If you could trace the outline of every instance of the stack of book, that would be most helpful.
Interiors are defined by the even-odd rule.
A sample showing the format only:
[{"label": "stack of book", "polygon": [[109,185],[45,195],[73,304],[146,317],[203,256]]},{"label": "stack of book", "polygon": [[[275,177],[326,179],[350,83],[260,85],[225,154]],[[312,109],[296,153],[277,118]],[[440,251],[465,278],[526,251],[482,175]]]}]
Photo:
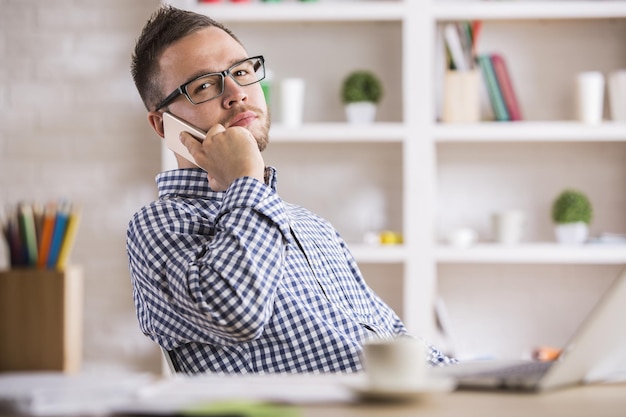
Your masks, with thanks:
[{"label": "stack of book", "polygon": [[443,35],[445,40],[447,63],[447,69],[453,71],[470,71],[478,67],[481,73],[486,92],[495,120],[500,121],[517,121],[522,120],[522,114],[505,60],[501,54],[497,53],[478,54],[478,42],[482,27],[482,22],[478,21],[468,22],[461,22],[449,23],[444,26]]},{"label": "stack of book", "polygon": [[18,204],[16,208],[8,213],[2,227],[4,236],[7,242],[10,254],[11,267],[36,267],[42,269],[65,269],[76,235],[81,211],[71,202],[63,200],[58,202],[49,202],[45,205],[23,202]]},{"label": "stack of book", "polygon": [[497,121],[518,121],[522,120],[522,114],[505,61],[501,54],[497,53],[481,54],[477,55],[476,59],[481,71],[495,119]]}]

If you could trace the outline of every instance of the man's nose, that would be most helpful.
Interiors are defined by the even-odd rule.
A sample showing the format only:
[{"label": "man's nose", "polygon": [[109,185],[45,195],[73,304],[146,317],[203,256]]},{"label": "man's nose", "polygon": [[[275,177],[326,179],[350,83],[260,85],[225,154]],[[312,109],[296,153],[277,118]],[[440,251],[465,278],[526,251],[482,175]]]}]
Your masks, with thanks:
[{"label": "man's nose", "polygon": [[230,76],[226,76],[224,80],[224,86],[223,103],[224,107],[229,108],[235,104],[247,100],[247,95],[243,87],[236,82]]}]

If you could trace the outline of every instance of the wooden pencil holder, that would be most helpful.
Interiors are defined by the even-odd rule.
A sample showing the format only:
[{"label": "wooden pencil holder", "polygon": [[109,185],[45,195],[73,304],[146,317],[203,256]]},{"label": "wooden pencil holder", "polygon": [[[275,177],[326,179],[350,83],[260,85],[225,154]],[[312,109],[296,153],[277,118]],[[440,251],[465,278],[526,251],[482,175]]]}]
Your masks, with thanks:
[{"label": "wooden pencil holder", "polygon": [[63,271],[48,269],[25,268],[0,271],[0,371],[60,371],[68,373],[74,373],[80,370],[82,359],[83,278],[82,267],[72,266]]},{"label": "wooden pencil holder", "polygon": [[480,72],[476,70],[468,71],[447,71],[445,75],[443,104],[442,121],[446,123],[467,123],[480,121]]}]

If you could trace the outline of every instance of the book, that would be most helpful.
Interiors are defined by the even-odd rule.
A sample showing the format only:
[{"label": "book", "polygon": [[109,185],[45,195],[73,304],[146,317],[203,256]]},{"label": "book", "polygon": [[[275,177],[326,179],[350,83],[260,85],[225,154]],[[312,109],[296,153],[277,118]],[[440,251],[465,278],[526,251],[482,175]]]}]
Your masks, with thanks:
[{"label": "book", "polygon": [[490,55],[491,61],[495,75],[500,90],[511,121],[517,121],[522,120],[522,115],[515,91],[504,59],[501,54],[494,53]]},{"label": "book", "polygon": [[480,103],[480,114],[481,120],[491,121],[495,120],[495,115],[493,107],[491,101],[486,81],[483,75],[481,74],[480,84],[479,89],[480,87]]},{"label": "book", "polygon": [[493,108],[496,120],[499,121],[508,121],[510,118],[501,92],[497,81],[491,59],[489,54],[481,54],[477,56],[477,60],[480,67],[483,78],[486,84],[491,104]]}]

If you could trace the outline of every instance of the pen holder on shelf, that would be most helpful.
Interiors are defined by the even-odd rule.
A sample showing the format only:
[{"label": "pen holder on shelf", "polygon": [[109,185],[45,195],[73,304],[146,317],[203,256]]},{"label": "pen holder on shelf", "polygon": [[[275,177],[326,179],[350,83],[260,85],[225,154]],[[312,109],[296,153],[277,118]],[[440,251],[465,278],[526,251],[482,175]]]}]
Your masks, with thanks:
[{"label": "pen holder on shelf", "polygon": [[83,279],[82,267],[72,266],[62,271],[49,269],[22,268],[0,271],[0,371],[60,371],[68,373],[77,373],[80,369],[82,358]]},{"label": "pen holder on shelf", "polygon": [[467,71],[447,71],[445,75],[444,84],[444,89],[442,119],[443,123],[467,123],[480,121],[480,87],[481,79],[479,70],[469,70]]}]

